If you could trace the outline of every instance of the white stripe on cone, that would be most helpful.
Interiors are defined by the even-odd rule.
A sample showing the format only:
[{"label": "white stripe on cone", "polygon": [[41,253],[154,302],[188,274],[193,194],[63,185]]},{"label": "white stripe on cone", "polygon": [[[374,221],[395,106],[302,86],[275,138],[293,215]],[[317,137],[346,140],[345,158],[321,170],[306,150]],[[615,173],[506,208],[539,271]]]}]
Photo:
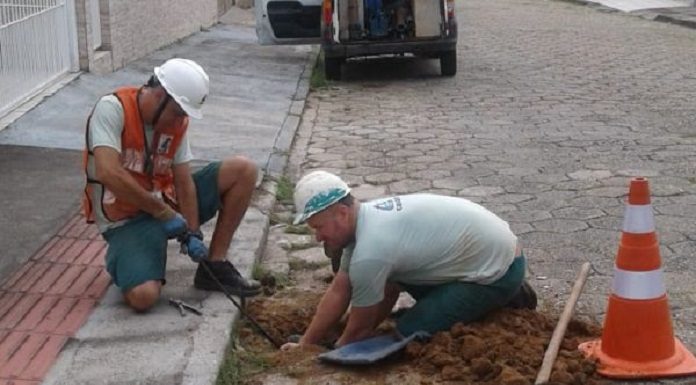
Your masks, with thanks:
[{"label": "white stripe on cone", "polygon": [[655,270],[638,272],[634,271],[622,270],[615,266],[614,271],[613,287],[612,289],[614,294],[621,298],[635,300],[646,300],[659,298],[667,292],[663,281],[663,273],[661,268]]},{"label": "white stripe on cone", "polygon": [[652,209],[652,205],[626,205],[626,211],[624,215],[624,226],[623,228],[624,232],[635,234],[640,234],[651,233],[655,231],[655,221],[653,220]]},{"label": "white stripe on cone", "polygon": [[637,234],[650,233],[655,231],[654,219],[651,205],[630,205],[626,205],[623,227],[623,231],[625,232]]}]

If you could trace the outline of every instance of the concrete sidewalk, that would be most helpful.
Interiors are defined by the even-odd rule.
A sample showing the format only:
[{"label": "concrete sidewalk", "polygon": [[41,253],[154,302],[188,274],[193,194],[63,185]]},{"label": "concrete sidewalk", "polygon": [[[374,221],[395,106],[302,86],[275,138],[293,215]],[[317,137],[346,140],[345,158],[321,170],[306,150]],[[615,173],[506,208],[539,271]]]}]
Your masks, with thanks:
[{"label": "concrete sidewalk", "polygon": [[[228,257],[247,277],[265,240],[275,188],[273,177],[281,173],[287,161],[287,153],[300,120],[317,49],[309,46],[265,47],[257,45],[252,12],[234,8],[223,18],[222,23],[155,52],[110,75],[83,74],[0,131],[0,163],[4,165],[1,197],[4,207],[0,222],[0,250],[10,250],[0,262],[0,384],[111,384],[137,383],[160,384],[213,384],[238,311],[223,295],[195,290],[191,284],[196,265],[178,253],[178,244],[170,242],[166,284],[161,301],[152,312],[138,316],[123,305],[119,291],[113,287],[103,269],[104,243],[93,226],[86,226],[77,212],[79,194],[82,189],[83,178],[79,164],[86,118],[98,97],[119,86],[144,84],[155,66],[174,56],[197,60],[211,77],[211,92],[203,110],[205,119],[191,122],[190,132],[196,165],[235,154],[248,155],[265,174],[249,211],[235,236]],[[167,303],[168,297],[180,298],[201,308],[204,316],[182,315]],[[203,226],[208,242],[215,222]]]}]

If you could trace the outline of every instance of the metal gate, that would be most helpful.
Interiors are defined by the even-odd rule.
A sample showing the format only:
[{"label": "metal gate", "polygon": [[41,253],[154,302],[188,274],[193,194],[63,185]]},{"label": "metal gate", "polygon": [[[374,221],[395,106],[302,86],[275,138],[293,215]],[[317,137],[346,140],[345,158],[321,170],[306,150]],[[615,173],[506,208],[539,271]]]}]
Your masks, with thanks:
[{"label": "metal gate", "polygon": [[39,92],[59,77],[71,70],[74,52],[74,30],[70,26],[74,13],[71,0],[0,0],[0,117],[31,96]]}]

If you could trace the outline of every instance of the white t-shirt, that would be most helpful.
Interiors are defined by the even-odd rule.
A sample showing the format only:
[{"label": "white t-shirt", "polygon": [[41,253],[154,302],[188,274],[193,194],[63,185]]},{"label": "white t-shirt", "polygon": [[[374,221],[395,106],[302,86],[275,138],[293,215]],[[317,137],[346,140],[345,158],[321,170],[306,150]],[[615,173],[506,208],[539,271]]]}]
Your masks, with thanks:
[{"label": "white t-shirt", "polygon": [[513,261],[518,240],[506,222],[482,206],[462,198],[425,194],[414,194],[393,197],[362,203],[359,210],[356,228],[356,241],[344,251],[341,268],[348,272],[352,287],[352,305],[359,307],[371,306],[382,300],[386,281],[416,285],[435,285],[456,281],[473,282],[483,284],[492,283],[504,275]]},{"label": "white t-shirt", "polygon": [[[116,95],[105,95],[97,102],[89,123],[88,147],[92,151],[96,148],[102,146],[110,147],[121,154],[122,148],[121,140],[124,127],[124,110]],[[191,161],[193,156],[187,136],[185,134],[174,156],[173,164],[179,164]],[[113,222],[108,221],[100,210],[96,208],[95,215],[98,226],[102,232],[121,225],[127,221]],[[94,185],[92,200],[97,205],[101,200],[103,191],[101,185]],[[154,130],[151,124],[143,124],[148,144],[153,140]],[[90,156],[87,169],[88,177],[95,179],[96,174],[93,157]]]}]

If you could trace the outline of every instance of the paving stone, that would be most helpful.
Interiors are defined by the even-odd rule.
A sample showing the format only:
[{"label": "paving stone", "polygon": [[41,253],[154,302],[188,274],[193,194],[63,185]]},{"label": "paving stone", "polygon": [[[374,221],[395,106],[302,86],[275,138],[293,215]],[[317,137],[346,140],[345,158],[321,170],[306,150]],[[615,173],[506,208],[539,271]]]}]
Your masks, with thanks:
[{"label": "paving stone", "polygon": [[35,294],[23,294],[15,304],[4,313],[0,319],[0,329],[11,329],[21,322],[22,320],[40,300],[42,296]]},{"label": "paving stone", "polygon": [[537,221],[533,223],[534,228],[540,231],[544,231],[562,233],[571,233],[581,231],[589,227],[587,223],[583,221],[562,219],[552,219],[546,220]]},{"label": "paving stone", "polygon": [[433,180],[432,184],[434,188],[453,190],[460,190],[464,188],[477,185],[474,180],[468,180],[461,178],[454,177],[450,178],[437,179]]},{"label": "paving stone", "polygon": [[364,178],[366,182],[374,184],[384,184],[400,180],[404,178],[406,174],[400,173],[383,172],[379,173],[368,175]]},{"label": "paving stone", "polygon": [[568,207],[551,211],[554,218],[574,219],[581,220],[587,220],[594,219],[602,217],[606,215],[602,210],[595,208],[588,208]]},{"label": "paving stone", "polygon": [[29,311],[29,312],[24,315],[22,321],[13,328],[13,330],[20,331],[31,331],[37,327],[38,325],[46,316],[59,300],[59,298],[54,296],[46,296],[38,298],[39,299]]},{"label": "paving stone", "polygon": [[432,183],[428,180],[405,180],[389,184],[388,188],[391,194],[404,194],[417,193],[430,188]]},{"label": "paving stone", "polygon": [[534,222],[549,219],[552,217],[550,212],[542,210],[525,210],[523,211],[516,210],[512,211],[507,211],[502,217],[508,221],[529,222]]},{"label": "paving stone", "polygon": [[368,184],[362,184],[351,189],[351,194],[358,199],[362,201],[366,201],[385,196],[386,194],[386,188],[383,186]]},{"label": "paving stone", "polygon": [[475,186],[473,187],[468,187],[461,190],[456,193],[459,196],[470,198],[471,197],[485,197],[498,194],[505,192],[502,187],[494,186]]}]

